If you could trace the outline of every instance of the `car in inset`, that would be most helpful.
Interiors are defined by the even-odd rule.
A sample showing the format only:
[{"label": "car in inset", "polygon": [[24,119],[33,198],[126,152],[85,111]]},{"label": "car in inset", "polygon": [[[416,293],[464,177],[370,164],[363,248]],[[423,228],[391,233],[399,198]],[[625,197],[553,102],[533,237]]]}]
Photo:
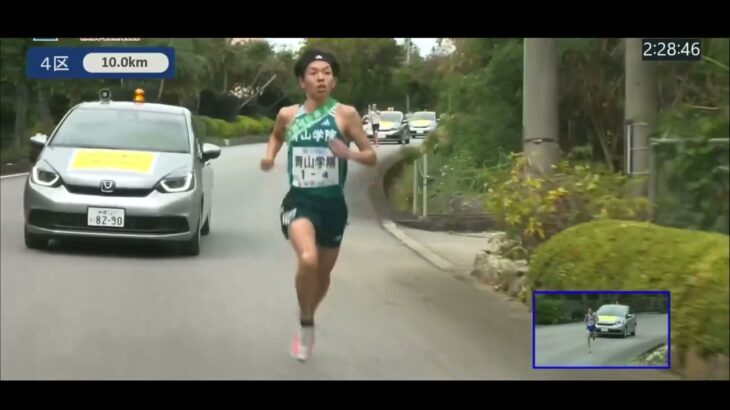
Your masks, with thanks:
[{"label": "car in inset", "polygon": [[209,234],[212,208],[213,175],[209,160],[219,157],[221,150],[217,145],[202,143],[194,131],[191,112],[184,107],[145,103],[142,90],[137,90],[134,102],[112,101],[109,91],[104,90],[99,101],[85,102],[71,108],[50,136],[36,135],[30,139],[40,152],[26,182],[24,195],[25,243],[28,248],[45,248],[49,239],[80,238],[141,239],[175,243],[184,254],[199,255],[201,236]]},{"label": "car in inset", "polygon": [[625,338],[629,335],[636,336],[637,320],[636,315],[630,306],[618,304],[607,304],[600,307],[596,312],[597,317],[596,332],[597,336],[614,335],[618,335]]}]

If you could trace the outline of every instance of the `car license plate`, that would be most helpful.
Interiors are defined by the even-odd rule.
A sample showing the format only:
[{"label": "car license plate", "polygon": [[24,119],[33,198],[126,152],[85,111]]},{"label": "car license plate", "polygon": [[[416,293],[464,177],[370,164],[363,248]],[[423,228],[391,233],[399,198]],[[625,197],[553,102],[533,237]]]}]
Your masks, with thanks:
[{"label": "car license plate", "polygon": [[102,208],[88,207],[88,226],[109,227],[119,228],[120,227],[124,227],[125,221],[125,209],[109,208]]},{"label": "car license plate", "polygon": [[607,329],[605,328],[601,328],[600,331],[603,332],[607,332]]}]

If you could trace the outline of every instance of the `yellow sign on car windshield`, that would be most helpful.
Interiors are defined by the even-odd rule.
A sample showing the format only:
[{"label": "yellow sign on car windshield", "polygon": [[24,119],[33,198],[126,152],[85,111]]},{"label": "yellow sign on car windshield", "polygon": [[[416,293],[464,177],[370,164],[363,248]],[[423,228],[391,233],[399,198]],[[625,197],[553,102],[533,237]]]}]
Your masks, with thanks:
[{"label": "yellow sign on car windshield", "polygon": [[423,126],[427,126],[430,125],[432,121],[430,120],[415,120],[411,123],[415,126],[419,126],[419,127]]},{"label": "yellow sign on car windshield", "polygon": [[147,174],[151,173],[158,154],[154,152],[136,151],[109,150],[97,149],[80,149],[75,152],[74,158],[71,163],[70,170],[74,171],[79,170],[105,170],[133,172]]},{"label": "yellow sign on car windshield", "polygon": [[391,121],[383,121],[380,123],[380,127],[383,128],[388,129],[392,127],[393,127],[394,123]]},{"label": "yellow sign on car windshield", "polygon": [[612,323],[619,319],[619,317],[610,315],[599,315],[598,317],[598,321],[604,323]]}]

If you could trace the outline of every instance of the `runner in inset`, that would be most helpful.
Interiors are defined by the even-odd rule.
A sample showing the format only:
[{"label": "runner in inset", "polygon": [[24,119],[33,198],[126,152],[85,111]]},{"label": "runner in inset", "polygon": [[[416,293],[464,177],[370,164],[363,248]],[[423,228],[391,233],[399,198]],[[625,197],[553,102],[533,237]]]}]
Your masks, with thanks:
[{"label": "runner in inset", "polygon": [[591,353],[591,338],[595,342],[596,334],[596,327],[597,317],[590,307],[589,307],[584,319],[587,329],[587,334],[588,352]]},{"label": "runner in inset", "polygon": [[[299,262],[296,276],[296,288],[299,305],[299,327],[292,344],[292,355],[302,361],[309,357],[314,341],[314,323],[315,311],[327,292],[330,282],[330,274],[337,259],[348,216],[344,193],[348,159],[370,166],[376,164],[376,155],[368,141],[359,115],[354,107],[338,103],[330,95],[336,84],[339,66],[334,56],[326,51],[308,50],[302,54],[295,66],[295,73],[307,96],[304,104],[281,108],[279,112],[268,144],[265,158],[261,160],[261,169],[268,172],[274,165],[274,159],[285,141],[287,142],[287,166],[290,188],[281,205],[280,223],[283,234],[292,244]],[[353,141],[359,151],[350,151],[349,146]]]}]

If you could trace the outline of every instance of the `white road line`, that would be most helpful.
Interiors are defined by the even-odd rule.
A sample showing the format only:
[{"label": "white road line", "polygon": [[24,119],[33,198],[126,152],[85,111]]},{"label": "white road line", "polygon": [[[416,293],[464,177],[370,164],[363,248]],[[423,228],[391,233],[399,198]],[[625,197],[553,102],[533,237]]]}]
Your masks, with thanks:
[{"label": "white road line", "polygon": [[26,176],[28,175],[28,172],[24,172],[24,173],[13,174],[2,176],[0,176],[0,179],[13,178],[13,177]]}]

